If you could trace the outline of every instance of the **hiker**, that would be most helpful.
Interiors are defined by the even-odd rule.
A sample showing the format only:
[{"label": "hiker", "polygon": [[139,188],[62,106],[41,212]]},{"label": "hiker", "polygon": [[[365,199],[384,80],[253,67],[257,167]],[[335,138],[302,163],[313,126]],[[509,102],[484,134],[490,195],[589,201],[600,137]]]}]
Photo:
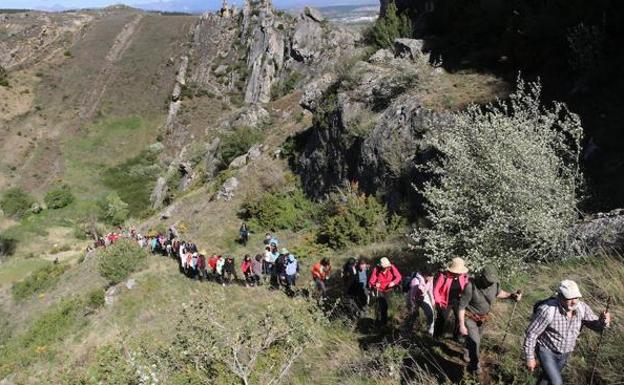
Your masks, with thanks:
[{"label": "hiker", "polygon": [[286,250],[286,264],[285,268],[286,280],[286,290],[287,294],[292,295],[296,294],[293,289],[296,285],[296,280],[299,273],[299,266],[298,261],[295,255],[291,254]]},{"label": "hiker", "polygon": [[381,327],[386,325],[388,318],[388,310],[391,292],[401,281],[401,275],[397,268],[390,262],[388,258],[382,257],[380,261],[379,265],[374,268],[369,279],[369,287],[374,290],[377,296],[378,316],[376,320],[377,326]]},{"label": "hiker", "polygon": [[519,301],[523,295],[519,292],[511,293],[501,289],[497,272],[495,268],[491,266],[486,266],[477,277],[471,279],[465,288],[460,300],[458,316],[458,323],[460,334],[466,336],[464,354],[464,360],[469,362],[468,367],[468,371],[475,374],[480,374],[481,370],[479,352],[485,324],[491,319],[490,310],[496,298],[505,299],[509,298]]},{"label": "hiker", "polygon": [[249,231],[246,222],[243,222],[239,230],[239,241],[242,245],[246,246],[248,241],[249,235]]},{"label": "hiker", "polygon": [[215,276],[217,283],[221,284],[225,287],[225,283],[223,277],[223,272],[224,274],[223,267],[224,269],[225,260],[220,254],[217,258],[215,268]]},{"label": "hiker", "polygon": [[556,295],[535,305],[532,319],[526,331],[523,347],[528,370],[533,372],[537,365],[536,356],[541,361],[542,373],[536,384],[541,385],[563,385],[563,381],[561,373],[573,351],[581,330],[585,326],[599,333],[610,326],[611,316],[609,312],[603,312],[599,318],[587,304],[580,300],[582,296],[577,284],[571,280],[564,280],[559,285]]},{"label": "hiker", "polygon": [[277,248],[279,244],[278,240],[269,232],[268,231],[265,235],[264,244],[269,246],[273,247],[273,246]]},{"label": "hiker", "polygon": [[196,253],[198,250],[196,244],[189,240],[186,244],[186,250],[191,252],[192,253]]},{"label": "hiker", "polygon": [[317,289],[320,294],[321,298],[325,298],[327,293],[326,282],[330,277],[331,271],[331,264],[329,258],[324,257],[318,262],[313,265],[311,269],[312,277],[316,285]]},{"label": "hiker", "polygon": [[198,256],[197,261],[197,269],[200,282],[207,278],[206,265],[206,257],[205,259],[206,251],[202,249]]},{"label": "hiker", "polygon": [[358,261],[356,269],[357,271],[357,289],[356,302],[358,306],[362,309],[369,304],[370,300],[370,292],[368,288],[368,282],[370,275],[370,266],[367,262],[365,258],[360,257]]},{"label": "hiker", "polygon": [[357,264],[355,258],[349,258],[343,266],[341,273],[341,277],[343,281],[344,288],[344,292],[346,296],[354,298],[357,296],[358,291],[357,270],[356,266]]},{"label": "hiker", "polygon": [[276,289],[282,285],[286,285],[286,260],[289,254],[289,251],[283,247],[281,251],[275,260],[271,277],[271,288]]},{"label": "hiker", "polygon": [[430,336],[433,336],[434,330],[434,309],[433,280],[434,276],[433,269],[427,267],[413,277],[409,285],[409,289],[406,298],[407,307],[409,314],[407,324],[407,330],[411,331],[414,324],[418,321],[419,315],[419,310],[422,309],[426,318],[427,331]]},{"label": "hiker", "polygon": [[439,339],[443,334],[451,313],[455,316],[454,320],[453,337],[455,341],[460,341],[460,334],[458,330],[458,318],[460,298],[464,289],[468,282],[468,269],[465,265],[465,261],[461,258],[455,257],[446,271],[439,273],[434,282],[434,287],[433,291],[436,309],[436,319],[434,325],[434,338]]},{"label": "hiker", "polygon": [[263,273],[266,277],[267,276],[269,275],[272,269],[272,265],[273,257],[271,251],[271,247],[267,245],[265,248],[263,263]]},{"label": "hiker", "polygon": [[232,277],[234,277],[234,281],[238,281],[237,272],[236,274],[235,266],[234,257],[228,255],[225,259],[223,267],[223,275],[225,279],[225,281],[224,282],[229,284],[232,280]]},{"label": "hiker", "polygon": [[253,280],[252,275],[253,277],[252,268],[252,262],[250,257],[247,253],[244,257],[243,261],[241,264],[241,270],[245,278],[245,285],[247,288],[250,284],[253,285]]},{"label": "hiker", "polygon": [[251,265],[252,273],[253,285],[257,285],[256,286],[260,285],[263,272],[264,263],[263,262],[263,258],[261,254],[257,254],[253,260]]},{"label": "hiker", "polygon": [[217,255],[212,255],[208,260],[208,268],[210,273],[208,278],[210,279],[214,278],[215,280],[217,276],[217,265],[218,259]]}]

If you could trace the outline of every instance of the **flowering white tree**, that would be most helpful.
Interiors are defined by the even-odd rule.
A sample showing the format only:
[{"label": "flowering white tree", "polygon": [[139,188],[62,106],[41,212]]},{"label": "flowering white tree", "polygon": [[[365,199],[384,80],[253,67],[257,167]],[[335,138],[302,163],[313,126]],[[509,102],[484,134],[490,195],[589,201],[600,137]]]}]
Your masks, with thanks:
[{"label": "flowering white tree", "polygon": [[456,255],[464,257],[473,269],[480,269],[486,264],[492,264],[509,272],[529,261],[565,257],[568,231],[577,218],[577,194],[582,184],[582,175],[579,169],[582,129],[579,117],[569,111],[563,103],[555,103],[550,109],[540,106],[541,87],[539,83],[526,83],[519,79],[517,89],[507,102],[499,102],[485,107],[473,106],[446,119],[431,120],[424,141],[441,154],[423,167],[433,175],[432,181],[425,184],[421,191],[427,202],[426,207],[429,226],[414,231],[412,238],[423,247],[432,262],[446,262]]}]

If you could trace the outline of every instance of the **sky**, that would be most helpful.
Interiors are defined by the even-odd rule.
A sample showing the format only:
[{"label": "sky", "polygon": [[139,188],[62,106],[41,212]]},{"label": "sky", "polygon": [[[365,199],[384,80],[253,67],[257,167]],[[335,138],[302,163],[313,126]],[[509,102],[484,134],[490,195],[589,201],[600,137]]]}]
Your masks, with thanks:
[{"label": "sky", "polygon": [[[197,11],[198,9],[209,10],[220,9],[223,0],[0,0],[0,8],[15,8],[57,10],[67,9],[103,7],[109,5],[122,3],[128,5],[139,7],[147,4],[147,8],[153,9],[162,8],[162,10]],[[375,4],[378,0],[273,0],[277,8],[291,8],[300,7],[304,5],[321,6],[348,5]],[[235,4],[240,5],[243,0],[228,0],[230,4]]]}]

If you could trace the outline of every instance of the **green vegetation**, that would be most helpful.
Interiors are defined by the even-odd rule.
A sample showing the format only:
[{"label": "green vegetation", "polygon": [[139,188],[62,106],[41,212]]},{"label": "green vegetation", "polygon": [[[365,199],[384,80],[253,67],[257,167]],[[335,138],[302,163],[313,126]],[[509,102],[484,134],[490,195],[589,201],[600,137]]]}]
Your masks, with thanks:
[{"label": "green vegetation", "polygon": [[387,235],[396,232],[404,225],[397,215],[390,218],[386,207],[373,196],[368,196],[358,191],[358,186],[354,185],[345,190],[339,190],[331,194],[324,207],[320,222],[319,240],[335,249],[339,249],[354,245],[364,245],[385,239]]},{"label": "green vegetation", "polygon": [[284,79],[276,83],[272,86],[271,93],[271,98],[275,100],[292,92],[296,87],[301,77],[298,71],[290,71]]},{"label": "green vegetation", "polygon": [[42,293],[55,286],[59,281],[64,272],[70,267],[66,264],[51,264],[51,263],[32,272],[28,277],[21,281],[14,283],[11,289],[13,297],[16,301],[21,301],[30,297],[36,294]]},{"label": "green vegetation", "polygon": [[101,215],[101,219],[110,224],[114,226],[120,226],[128,219],[129,215],[128,204],[123,201],[116,192],[108,194],[105,198],[101,199],[99,203]]},{"label": "green vegetation", "polygon": [[430,122],[431,129],[426,142],[444,156],[428,164],[428,172],[439,177],[439,182],[426,184],[422,192],[428,203],[428,219],[431,226],[416,232],[413,237],[417,242],[424,241],[424,247],[432,262],[445,263],[453,254],[465,257],[472,268],[479,269],[488,263],[511,272],[531,260],[560,259],[568,256],[567,241],[569,230],[577,218],[577,193],[582,183],[582,176],[579,170],[582,130],[579,117],[569,112],[564,104],[556,104],[550,110],[540,105],[540,84],[519,82],[518,88],[508,102],[488,106],[485,110],[476,106],[455,114],[453,121],[441,131],[434,121]]},{"label": "green vegetation", "polygon": [[67,206],[73,202],[75,198],[71,191],[70,187],[67,185],[63,185],[59,187],[54,189],[47,192],[44,198],[44,201],[48,208],[49,209],[57,209],[62,208]]},{"label": "green vegetation", "polygon": [[370,44],[379,48],[389,48],[393,46],[396,38],[411,38],[413,35],[413,26],[410,18],[405,14],[399,14],[395,3],[391,2],[387,8],[385,17],[377,19],[375,23],[366,33],[367,40]]},{"label": "green vegetation", "polygon": [[157,160],[158,151],[150,148],[120,164],[105,171],[103,176],[103,180],[106,186],[116,191],[123,202],[127,203],[127,208],[129,215],[139,217],[143,211],[149,208],[150,203],[149,199],[160,169]]},{"label": "green vegetation", "polygon": [[140,375],[136,373],[136,370],[130,362],[124,357],[123,347],[116,345],[105,345],[97,350],[95,359],[96,363],[83,372],[67,374],[64,379],[63,383],[69,385],[96,385],[104,383],[112,385],[137,385],[142,384]]},{"label": "green vegetation", "polygon": [[84,300],[77,297],[63,299],[30,325],[25,332],[8,339],[5,345],[0,346],[0,377],[4,378],[9,374],[26,368],[38,360],[51,360],[55,355],[52,345],[75,333],[87,324],[88,320],[84,315],[85,304]]},{"label": "green vegetation", "polygon": [[5,69],[1,66],[0,67],[0,86],[8,87],[9,85],[8,79],[8,75]]},{"label": "green vegetation", "polygon": [[221,159],[225,165],[229,165],[235,158],[247,152],[251,147],[262,139],[262,133],[259,131],[249,127],[244,126],[236,128],[233,132],[223,135],[221,138],[221,144],[219,150]]},{"label": "green vegetation", "polygon": [[0,198],[0,207],[8,217],[20,218],[26,215],[35,201],[26,191],[19,187],[11,187],[5,191]]},{"label": "green vegetation", "polygon": [[309,200],[304,194],[300,188],[296,188],[291,191],[282,191],[274,193],[268,192],[262,195],[255,201],[246,202],[242,208],[243,218],[250,220],[251,228],[262,229],[291,229],[296,231],[308,227],[312,224],[312,217],[314,213],[316,205]]},{"label": "green vegetation", "polygon": [[125,279],[133,272],[137,271],[145,266],[147,255],[146,251],[139,246],[135,241],[128,239],[121,239],[103,251],[99,258],[98,269],[101,275],[108,280],[111,285],[121,282]]}]

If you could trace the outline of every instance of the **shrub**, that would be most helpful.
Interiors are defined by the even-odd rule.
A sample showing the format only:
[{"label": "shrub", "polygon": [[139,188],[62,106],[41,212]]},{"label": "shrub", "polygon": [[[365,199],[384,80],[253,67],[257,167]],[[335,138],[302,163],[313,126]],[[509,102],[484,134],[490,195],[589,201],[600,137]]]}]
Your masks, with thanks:
[{"label": "shrub", "polygon": [[47,192],[44,198],[45,203],[49,209],[55,209],[62,208],[67,206],[73,202],[75,198],[70,189],[68,185],[62,185],[61,187],[51,190]]},{"label": "shrub", "polygon": [[98,267],[100,274],[109,281],[111,285],[121,282],[128,277],[128,275],[144,267],[147,256],[146,252],[135,242],[129,239],[120,239],[112,245],[104,250],[99,258]]},{"label": "shrub", "polygon": [[242,209],[243,217],[249,220],[251,227],[265,229],[285,229],[300,230],[310,225],[315,206],[304,194],[301,189],[297,188],[292,191],[273,193],[264,193],[258,200],[244,203]]},{"label": "shrub", "polygon": [[40,268],[32,273],[25,279],[14,284],[11,289],[13,297],[16,301],[20,301],[30,297],[36,294],[41,293],[55,286],[59,282],[60,278],[69,266],[66,264],[50,264]]},{"label": "shrub", "polygon": [[253,145],[261,140],[262,136],[260,131],[244,126],[236,128],[233,132],[226,134],[221,137],[220,156],[224,164],[228,165],[237,157],[247,152]]},{"label": "shrub", "polygon": [[17,245],[17,241],[13,238],[3,234],[0,234],[0,257],[9,256],[11,256],[15,251]]},{"label": "shrub", "polygon": [[426,169],[438,179],[425,184],[421,191],[427,201],[427,217],[431,227],[416,231],[413,236],[417,242],[424,242],[424,248],[432,262],[444,262],[455,255],[462,255],[475,270],[489,263],[509,271],[520,267],[525,261],[564,257],[567,253],[566,242],[568,231],[577,218],[577,192],[583,180],[578,165],[581,148],[582,129],[578,116],[568,111],[565,105],[558,103],[548,109],[540,106],[541,86],[537,83],[526,84],[519,79],[518,88],[509,101],[488,106],[484,109],[474,106],[463,112],[455,113],[450,121],[442,122],[429,121],[430,129],[424,141],[443,154],[440,158],[427,164]]},{"label": "shrub", "polygon": [[86,306],[92,309],[97,309],[105,305],[105,292],[102,288],[97,288],[89,292],[86,297]]},{"label": "shrub", "polygon": [[35,201],[29,194],[19,187],[12,187],[5,191],[0,199],[0,207],[4,212],[8,216],[16,218],[19,218],[27,214],[29,210]]},{"label": "shrub", "polygon": [[366,37],[369,43],[370,44],[379,48],[389,48],[393,46],[395,39],[405,37],[410,39],[413,35],[413,26],[410,18],[405,14],[399,14],[396,6],[394,2],[391,2],[387,8],[385,17],[377,19],[375,23],[366,33]]},{"label": "shrub", "polygon": [[288,94],[293,91],[296,87],[301,77],[301,75],[296,71],[290,71],[286,77],[282,80],[278,82],[273,85],[271,91],[271,95],[272,99],[277,99]]},{"label": "shrub", "polygon": [[354,184],[344,191],[340,190],[331,194],[325,205],[321,218],[321,227],[319,233],[319,240],[333,248],[338,249],[351,245],[363,245],[382,240],[390,233],[397,230],[401,222],[395,217],[389,221],[387,208],[374,197],[359,192],[357,184]]},{"label": "shrub", "polygon": [[112,225],[116,226],[121,225],[127,220],[129,215],[128,204],[123,201],[116,192],[114,192],[107,195],[104,199],[100,200],[99,204],[101,211],[101,216],[103,220]]},{"label": "shrub", "polygon": [[0,67],[0,86],[8,87],[9,86],[8,77],[6,70],[1,66]]}]

